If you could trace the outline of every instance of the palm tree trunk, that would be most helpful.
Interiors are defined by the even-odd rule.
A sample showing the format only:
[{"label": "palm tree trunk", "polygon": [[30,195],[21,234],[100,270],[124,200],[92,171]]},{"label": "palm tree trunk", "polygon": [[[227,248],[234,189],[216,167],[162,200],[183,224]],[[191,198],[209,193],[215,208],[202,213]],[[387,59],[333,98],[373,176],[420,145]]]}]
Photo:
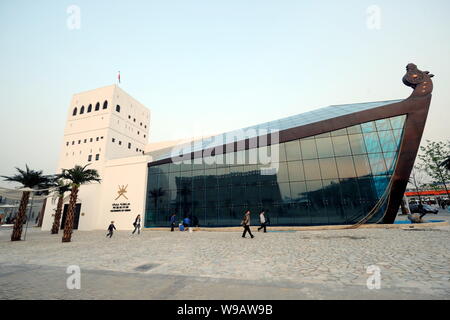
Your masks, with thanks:
[{"label": "palm tree trunk", "polygon": [[43,202],[39,216],[37,227],[42,227],[43,219],[46,207],[47,199],[46,197],[43,201]]},{"label": "palm tree trunk", "polygon": [[68,208],[67,215],[65,222],[63,238],[62,237],[62,242],[69,242],[71,241],[71,237],[73,226],[74,214],[77,198],[78,190],[79,190],[77,185],[73,185],[71,190],[69,206]]},{"label": "palm tree trunk", "polygon": [[22,195],[21,201],[16,219],[14,226],[13,231],[11,238],[11,241],[20,241],[21,239],[21,235],[27,207],[29,199],[30,193],[29,191],[24,191]]},{"label": "palm tree trunk", "polygon": [[58,197],[57,209],[56,210],[53,224],[51,232],[51,234],[58,234],[59,229],[60,225],[60,221],[62,210],[64,196],[63,195]]}]

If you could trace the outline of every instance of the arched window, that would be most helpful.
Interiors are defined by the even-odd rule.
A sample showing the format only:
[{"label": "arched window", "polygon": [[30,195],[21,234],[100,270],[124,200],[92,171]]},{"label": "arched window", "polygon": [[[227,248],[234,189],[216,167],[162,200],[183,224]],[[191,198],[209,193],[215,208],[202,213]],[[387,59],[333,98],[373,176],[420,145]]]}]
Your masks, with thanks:
[{"label": "arched window", "polygon": [[108,104],[109,103],[105,100],[103,104],[103,109],[107,109]]},{"label": "arched window", "polygon": [[83,105],[80,109],[80,114],[84,114],[84,107]]},{"label": "arched window", "polygon": [[95,106],[95,111],[98,111],[100,108],[100,104],[98,101],[97,104]]},{"label": "arched window", "polygon": [[76,106],[73,110],[73,116],[77,115],[77,108]]},{"label": "arched window", "polygon": [[92,110],[92,104],[89,104],[88,108],[87,109],[87,113],[91,112]]},{"label": "arched window", "polygon": [[120,113],[120,105],[116,105],[116,111]]}]

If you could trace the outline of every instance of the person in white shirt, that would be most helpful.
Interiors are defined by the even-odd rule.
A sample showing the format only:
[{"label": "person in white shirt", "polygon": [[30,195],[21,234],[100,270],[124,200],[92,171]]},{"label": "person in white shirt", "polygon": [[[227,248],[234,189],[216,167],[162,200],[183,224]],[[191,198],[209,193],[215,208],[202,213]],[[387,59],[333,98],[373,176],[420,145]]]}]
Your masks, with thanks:
[{"label": "person in white shirt", "polygon": [[260,220],[260,222],[261,226],[257,229],[258,231],[258,232],[262,229],[264,229],[264,233],[268,232],[266,230],[266,221],[265,214],[264,210],[262,211],[261,212],[259,216]]}]

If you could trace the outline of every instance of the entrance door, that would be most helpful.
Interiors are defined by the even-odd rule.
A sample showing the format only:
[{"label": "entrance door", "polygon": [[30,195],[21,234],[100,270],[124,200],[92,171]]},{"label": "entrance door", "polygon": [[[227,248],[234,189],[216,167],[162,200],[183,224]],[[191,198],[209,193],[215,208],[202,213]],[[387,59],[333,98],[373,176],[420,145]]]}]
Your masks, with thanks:
[{"label": "entrance door", "polygon": [[[81,204],[76,204],[75,209],[73,225],[73,230],[78,229],[79,219],[81,207]],[[66,219],[68,208],[68,204],[65,204],[64,206],[62,219],[61,224],[61,229],[64,229]]]}]

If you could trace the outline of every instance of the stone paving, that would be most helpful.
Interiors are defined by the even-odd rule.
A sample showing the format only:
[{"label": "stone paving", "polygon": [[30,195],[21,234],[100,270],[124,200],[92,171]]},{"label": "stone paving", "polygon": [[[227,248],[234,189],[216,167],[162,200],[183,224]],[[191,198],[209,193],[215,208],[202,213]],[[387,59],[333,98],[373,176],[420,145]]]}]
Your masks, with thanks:
[{"label": "stone paving", "polygon": [[[74,232],[72,243],[61,243],[61,235],[54,235],[35,229],[28,230],[27,241],[9,242],[10,230],[0,230],[0,299],[242,299],[450,299],[450,226],[429,227],[409,229],[406,225],[404,229],[367,229],[310,231],[254,233],[255,239],[241,238],[241,232],[192,232],[144,231],[139,235],[132,235],[127,231],[117,231],[111,239],[105,237],[106,231]],[[81,290],[69,290],[65,288],[66,268],[70,265],[77,265],[81,267],[82,285]],[[371,265],[379,266],[381,273],[381,289],[368,290],[366,283],[369,275],[366,268]],[[430,215],[426,219],[442,219],[449,220],[450,214],[444,212],[438,216]]]}]

